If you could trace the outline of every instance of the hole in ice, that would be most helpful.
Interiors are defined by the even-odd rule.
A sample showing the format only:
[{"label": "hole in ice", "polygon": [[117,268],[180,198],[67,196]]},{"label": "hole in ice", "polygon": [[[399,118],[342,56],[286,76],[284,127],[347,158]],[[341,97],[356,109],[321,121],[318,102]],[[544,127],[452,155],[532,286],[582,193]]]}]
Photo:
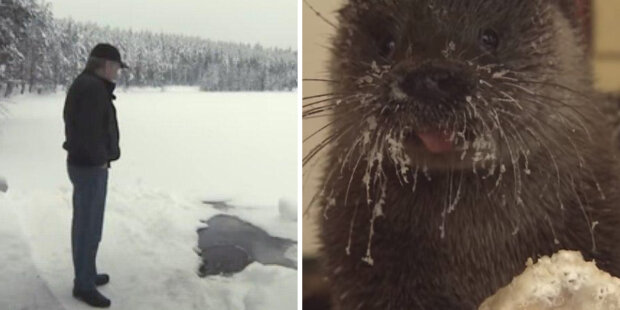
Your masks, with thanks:
[{"label": "hole in ice", "polygon": [[271,236],[264,230],[235,216],[221,214],[204,221],[208,226],[198,230],[199,239],[197,253],[202,259],[202,263],[199,269],[199,275],[203,277],[211,275],[230,275],[241,271],[252,262],[256,262],[266,265],[278,265],[289,268],[297,269],[296,255],[297,251],[297,244],[294,240]]}]

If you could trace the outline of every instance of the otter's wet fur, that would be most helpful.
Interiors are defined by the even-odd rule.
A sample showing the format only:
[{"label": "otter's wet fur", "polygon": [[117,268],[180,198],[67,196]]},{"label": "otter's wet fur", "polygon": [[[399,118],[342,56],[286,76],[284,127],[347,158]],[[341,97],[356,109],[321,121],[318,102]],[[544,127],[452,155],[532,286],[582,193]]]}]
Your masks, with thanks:
[{"label": "otter's wet fur", "polygon": [[598,267],[620,277],[620,224],[619,169],[609,124],[601,112],[599,100],[592,87],[590,71],[580,33],[570,23],[564,1],[544,0],[351,0],[338,12],[339,22],[333,42],[329,84],[332,91],[325,98],[305,105],[305,116],[330,116],[327,138],[314,151],[329,147],[320,193],[322,257],[337,309],[475,309],[483,300],[524,270],[526,260],[565,249],[578,250],[588,259],[595,259]]}]

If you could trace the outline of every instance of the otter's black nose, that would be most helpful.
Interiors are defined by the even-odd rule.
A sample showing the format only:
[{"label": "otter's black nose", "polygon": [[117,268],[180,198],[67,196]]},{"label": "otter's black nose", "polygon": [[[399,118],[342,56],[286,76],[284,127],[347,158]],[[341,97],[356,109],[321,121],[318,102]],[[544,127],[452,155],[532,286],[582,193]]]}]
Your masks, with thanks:
[{"label": "otter's black nose", "polygon": [[440,101],[444,102],[461,101],[472,92],[473,86],[470,76],[463,69],[456,66],[448,65],[427,64],[413,70],[406,74],[404,78],[399,85],[402,91],[411,97],[423,101],[433,102]]}]

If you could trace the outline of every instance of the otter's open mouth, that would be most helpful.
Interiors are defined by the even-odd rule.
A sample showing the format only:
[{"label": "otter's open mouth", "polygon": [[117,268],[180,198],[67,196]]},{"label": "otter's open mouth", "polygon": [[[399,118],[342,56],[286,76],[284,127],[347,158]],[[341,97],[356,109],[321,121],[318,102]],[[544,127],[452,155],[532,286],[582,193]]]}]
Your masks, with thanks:
[{"label": "otter's open mouth", "polygon": [[418,149],[423,149],[430,153],[439,155],[451,153],[462,152],[468,143],[470,146],[476,139],[476,135],[469,130],[459,133],[442,130],[432,130],[427,129],[423,130],[411,131],[405,136],[405,143]]},{"label": "otter's open mouth", "polygon": [[426,149],[432,153],[445,153],[450,152],[454,150],[452,135],[445,132],[435,132],[429,131],[427,132],[420,132],[416,133],[417,136],[422,143]]},{"label": "otter's open mouth", "polygon": [[430,153],[439,154],[449,153],[455,151],[457,147],[454,142],[453,136],[449,132],[441,131],[433,131],[425,130],[423,131],[412,131],[406,134],[405,141],[408,144],[417,148],[423,148]]}]

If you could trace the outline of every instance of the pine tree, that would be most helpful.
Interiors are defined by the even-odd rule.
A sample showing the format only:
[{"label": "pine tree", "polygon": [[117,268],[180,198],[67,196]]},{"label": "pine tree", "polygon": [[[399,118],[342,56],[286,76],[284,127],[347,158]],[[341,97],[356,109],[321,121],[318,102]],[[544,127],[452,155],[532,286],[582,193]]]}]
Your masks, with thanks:
[{"label": "pine tree", "polygon": [[118,83],[125,87],[141,86],[162,87],[173,85],[201,86],[205,91],[270,91],[289,90],[297,87],[297,57],[294,51],[275,48],[265,48],[258,44],[254,45],[211,41],[195,37],[119,29],[90,23],[76,22],[70,19],[53,19],[49,4],[33,0],[0,0],[0,86],[4,87],[5,96],[11,94],[16,86],[21,85],[21,92],[54,90],[57,85],[67,86],[83,68],[91,48],[99,42],[107,42],[117,46],[131,69],[123,71]]}]

